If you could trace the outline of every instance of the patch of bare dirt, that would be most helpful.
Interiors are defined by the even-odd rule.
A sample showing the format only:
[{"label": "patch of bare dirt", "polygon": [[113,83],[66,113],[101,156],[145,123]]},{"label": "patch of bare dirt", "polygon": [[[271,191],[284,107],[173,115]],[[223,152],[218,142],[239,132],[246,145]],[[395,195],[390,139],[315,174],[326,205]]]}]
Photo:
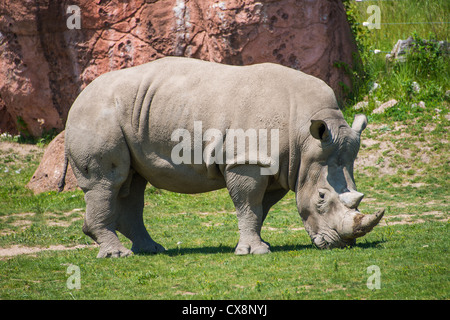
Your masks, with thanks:
[{"label": "patch of bare dirt", "polygon": [[38,147],[37,145],[29,144],[22,144],[4,141],[3,141],[1,142],[0,143],[0,149],[1,153],[10,153],[10,152],[23,157],[28,155],[31,153],[41,153],[43,152],[42,148]]},{"label": "patch of bare dirt", "polygon": [[[83,209],[76,208],[71,211],[62,214],[48,213],[43,214],[45,215],[47,225],[51,226],[55,226],[68,227],[74,222],[83,219]],[[0,221],[5,222],[8,220],[13,220],[12,222],[8,222],[8,224],[14,227],[20,227],[19,231],[23,231],[27,228],[32,224],[32,219],[35,215],[35,213],[20,213],[16,214],[9,214],[11,215],[0,216]],[[10,229],[6,228],[0,231],[0,235],[8,235],[17,232]]]},{"label": "patch of bare dirt", "polygon": [[397,169],[391,166],[391,162],[390,157],[382,154],[388,151],[395,152],[395,147],[392,142],[384,141],[380,141],[372,139],[364,139],[362,142],[362,146],[354,165],[356,170],[367,171],[366,167],[367,168],[372,167],[378,168],[378,172],[383,175],[391,175],[396,173]]},{"label": "patch of bare dirt", "polygon": [[[433,153],[433,149],[428,140],[422,141],[406,132],[407,125],[395,123],[389,126],[382,124],[369,124],[367,127],[368,133],[363,133],[361,141],[361,147],[354,165],[356,171],[362,172],[367,174],[388,175],[393,175],[397,173],[399,169],[406,170],[410,169],[412,164],[418,163],[427,164],[431,164]],[[435,129],[435,125],[431,124],[423,128],[424,132],[429,132]],[[416,173],[421,175],[423,170],[419,168]],[[404,143],[408,144],[408,147],[404,147]]]},{"label": "patch of bare dirt", "polygon": [[[14,227],[20,227],[19,230],[22,231],[24,230],[32,224],[32,221],[28,219],[33,216],[34,216],[35,213],[21,213],[17,214],[12,214],[4,216],[0,216],[0,221],[4,222],[5,221],[10,219],[15,220],[9,223],[9,224]],[[2,229],[4,230],[0,230],[0,236],[2,236],[14,233],[14,231],[9,229]]]},{"label": "patch of bare dirt", "polygon": [[303,227],[286,227],[276,228],[278,227],[265,226],[263,225],[262,229],[265,230],[279,232],[284,232],[286,230],[294,231],[298,231],[305,230],[305,228]]},{"label": "patch of bare dirt", "polygon": [[61,245],[52,245],[48,247],[32,247],[16,245],[6,248],[0,248],[0,259],[2,259],[19,255],[30,254],[35,254],[39,252],[46,251],[53,251],[72,250],[89,247],[95,247],[95,245],[79,245],[68,247]]},{"label": "patch of bare dirt", "polygon": [[447,222],[449,219],[449,215],[439,211],[432,211],[428,212],[425,212],[421,214],[411,214],[413,215],[405,214],[401,214],[390,216],[385,217],[380,221],[379,226],[386,226],[412,224],[419,223],[423,223],[430,220],[437,220],[441,222]]},{"label": "patch of bare dirt", "polygon": [[186,291],[178,291],[174,293],[177,295],[190,296],[196,295],[197,293]]},{"label": "patch of bare dirt", "polygon": [[[46,223],[50,226],[54,226],[69,227],[73,222],[84,219],[83,218],[83,209],[77,208],[71,211],[63,213],[62,217],[63,216],[66,220],[61,220],[61,215],[49,213],[46,215],[50,218],[49,219]],[[69,219],[67,217],[72,217]]]},{"label": "patch of bare dirt", "polygon": [[[79,245],[68,247],[61,245],[53,245],[46,247],[40,247],[38,246],[34,247],[18,245],[14,245],[3,248],[0,248],[0,259],[7,259],[19,255],[28,254],[35,254],[42,251],[52,251],[71,250],[89,247],[94,247],[97,245]],[[32,221],[36,214],[31,212],[21,213],[0,216],[0,221],[3,223],[12,227],[19,227],[19,229],[14,230],[5,228],[0,231],[0,235],[8,235],[17,232],[22,232],[32,225],[33,221]],[[44,213],[46,224],[52,226],[57,226],[68,227],[74,222],[83,218],[83,209],[75,209],[62,214],[48,213]]]}]

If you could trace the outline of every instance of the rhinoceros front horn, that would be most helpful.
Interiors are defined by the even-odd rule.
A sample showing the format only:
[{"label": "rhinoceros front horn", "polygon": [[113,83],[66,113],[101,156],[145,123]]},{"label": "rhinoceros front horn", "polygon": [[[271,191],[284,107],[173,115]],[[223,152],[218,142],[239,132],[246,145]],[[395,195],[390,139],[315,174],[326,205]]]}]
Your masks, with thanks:
[{"label": "rhinoceros front horn", "polygon": [[371,215],[367,215],[359,213],[353,214],[347,214],[342,223],[341,228],[338,232],[340,236],[344,239],[354,239],[362,236],[371,231],[379,222],[383,216],[385,209],[382,209],[376,213]]}]

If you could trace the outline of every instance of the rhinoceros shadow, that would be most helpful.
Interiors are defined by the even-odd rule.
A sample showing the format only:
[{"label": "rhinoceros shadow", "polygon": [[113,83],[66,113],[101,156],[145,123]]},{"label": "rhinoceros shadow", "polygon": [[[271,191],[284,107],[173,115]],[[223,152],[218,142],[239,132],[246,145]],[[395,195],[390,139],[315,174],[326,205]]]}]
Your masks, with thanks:
[{"label": "rhinoceros shadow", "polygon": [[[166,250],[163,254],[171,256],[183,255],[194,254],[211,254],[230,253],[234,253],[235,247],[229,246],[206,246],[204,247],[196,247],[192,248],[188,247],[175,248]],[[270,247],[271,252],[278,252],[299,251],[307,249],[312,249],[319,250],[312,244],[297,244],[295,245],[290,244],[286,245],[274,245]],[[374,241],[362,241],[357,243],[350,248],[350,250],[355,247],[362,248],[362,249],[377,248],[380,244],[386,242],[383,240],[378,240]],[[332,249],[335,250],[345,250],[343,249]]]}]

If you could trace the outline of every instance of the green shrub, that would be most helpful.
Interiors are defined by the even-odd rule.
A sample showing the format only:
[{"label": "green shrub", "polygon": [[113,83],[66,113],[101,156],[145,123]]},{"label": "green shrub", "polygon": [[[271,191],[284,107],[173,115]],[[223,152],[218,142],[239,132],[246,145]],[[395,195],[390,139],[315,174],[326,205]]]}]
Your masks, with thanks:
[{"label": "green shrub", "polygon": [[[353,87],[344,104],[344,113],[349,121],[354,114],[363,112],[370,116],[370,120],[377,120],[388,119],[396,121],[421,117],[431,120],[437,116],[435,109],[443,110],[442,114],[446,114],[448,107],[448,99],[445,94],[450,88],[448,76],[450,72],[450,63],[448,53],[439,42],[448,40],[449,29],[441,12],[446,12],[449,6],[448,1],[425,1],[417,2],[406,0],[407,1],[362,2],[344,1],[349,23],[356,40],[361,64],[355,66],[352,72]],[[407,39],[411,35],[414,40],[411,48],[407,54],[404,62],[399,61],[387,62],[383,53],[375,54],[374,50],[378,49],[385,53],[390,51],[399,39]],[[370,16],[366,11],[368,6],[373,4],[380,6],[382,24],[380,29],[374,29],[370,30],[361,24]],[[399,102],[392,108],[380,115],[371,115],[372,111],[382,103],[394,98]],[[361,100],[368,100],[368,106],[362,110],[354,111],[351,107]],[[442,25],[428,22],[442,22]],[[406,24],[389,24],[403,22]],[[373,89],[376,83],[378,88]]]}]

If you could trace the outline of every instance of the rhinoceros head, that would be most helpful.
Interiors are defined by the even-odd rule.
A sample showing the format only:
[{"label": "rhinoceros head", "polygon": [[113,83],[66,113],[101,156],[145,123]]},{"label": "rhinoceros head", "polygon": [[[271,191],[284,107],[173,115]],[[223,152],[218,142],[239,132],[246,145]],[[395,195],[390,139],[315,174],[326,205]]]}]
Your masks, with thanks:
[{"label": "rhinoceros head", "polygon": [[312,119],[310,125],[310,136],[302,152],[301,162],[296,190],[296,198],[298,210],[304,223],[305,227],[313,242],[319,248],[327,248],[342,247],[354,244],[356,238],[362,236],[371,230],[380,220],[384,214],[384,210],[372,215],[366,215],[359,212],[358,207],[364,195],[356,190],[353,174],[353,167],[360,145],[360,136],[367,124],[367,118],[363,115],[356,115],[351,129],[342,117],[324,117],[324,119]]}]

